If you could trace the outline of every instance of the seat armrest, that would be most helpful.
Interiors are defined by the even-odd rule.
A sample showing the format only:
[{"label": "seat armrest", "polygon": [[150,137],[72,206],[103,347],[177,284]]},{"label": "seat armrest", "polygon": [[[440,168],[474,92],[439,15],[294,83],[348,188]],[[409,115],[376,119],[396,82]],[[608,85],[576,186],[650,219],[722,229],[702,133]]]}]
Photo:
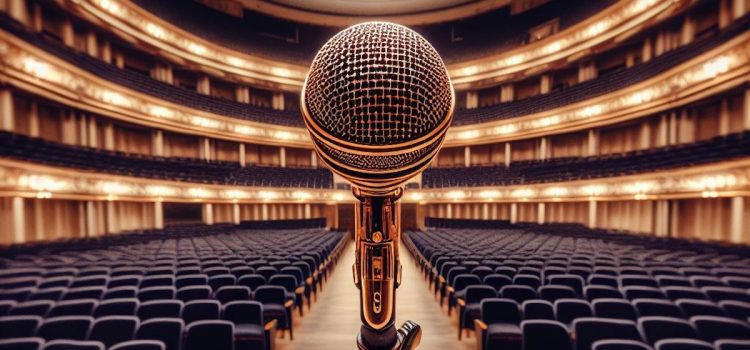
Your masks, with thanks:
[{"label": "seat armrest", "polygon": [[266,349],[264,350],[275,350],[275,344],[277,324],[277,320],[274,319],[268,322],[264,326],[264,333],[265,337]]},{"label": "seat armrest", "polygon": [[294,301],[292,300],[288,300],[284,303],[284,307],[286,308],[290,308],[294,306]]},{"label": "seat armrest", "polygon": [[477,338],[476,345],[477,343],[477,350],[483,350],[484,345],[486,336],[486,332],[488,328],[488,326],[480,319],[475,319],[474,322],[475,327],[475,331]]},{"label": "seat armrest", "polygon": [[465,307],[466,303],[464,299],[458,298],[457,301],[457,305],[459,305],[461,307]]}]

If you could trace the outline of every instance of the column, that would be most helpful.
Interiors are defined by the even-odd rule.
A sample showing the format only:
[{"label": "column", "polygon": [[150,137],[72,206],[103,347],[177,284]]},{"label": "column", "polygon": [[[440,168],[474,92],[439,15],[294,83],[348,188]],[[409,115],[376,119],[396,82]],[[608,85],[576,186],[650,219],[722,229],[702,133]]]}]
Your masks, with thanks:
[{"label": "column", "polygon": [[549,93],[551,91],[552,83],[552,79],[550,75],[549,74],[545,74],[541,76],[540,87],[540,93],[543,94]]},{"label": "column", "polygon": [[674,112],[670,112],[669,116],[668,127],[668,143],[669,145],[673,145],[677,143],[677,116],[676,112],[672,111]]},{"label": "column", "polygon": [[85,217],[86,215],[86,237],[94,237],[97,235],[96,214],[95,202],[90,200],[86,202],[86,206],[85,208],[86,212]]},{"label": "column", "polygon": [[651,126],[649,122],[648,121],[644,121],[641,125],[640,136],[639,144],[640,142],[639,148],[642,149],[648,149],[650,148],[651,132]]},{"label": "column", "polygon": [[662,147],[668,144],[669,127],[668,129],[668,119],[666,113],[659,116],[659,121],[657,133],[657,142],[656,147]]},{"label": "column", "polygon": [[679,200],[670,200],[667,202],[668,208],[667,210],[668,214],[669,222],[668,233],[669,237],[677,237],[679,234],[678,230],[679,230]]},{"label": "column", "polygon": [[3,88],[0,92],[0,130],[9,131],[14,131],[15,127],[14,118],[14,110],[13,99],[11,90],[7,88]]},{"label": "column", "polygon": [[313,149],[313,151],[311,151],[311,165],[313,168],[317,168],[318,166],[318,158],[316,153]]},{"label": "column", "polygon": [[588,139],[587,146],[588,148],[587,152],[587,156],[594,156],[598,155],[599,145],[599,131],[595,129],[589,129],[588,132]]},{"label": "column", "polygon": [[750,87],[745,89],[743,105],[743,124],[744,130],[746,130],[750,129]]},{"label": "column", "polygon": [[30,25],[30,18],[27,6],[26,5],[26,1],[18,0],[7,0],[7,10],[9,15],[14,19],[25,25]]},{"label": "column", "polygon": [[88,136],[88,117],[84,114],[80,114],[76,120],[76,124],[78,128],[78,133],[79,137],[77,141],[79,145],[84,146],[88,146],[89,137]]},{"label": "column", "polygon": [[626,67],[629,68],[635,65],[635,56],[634,52],[630,51],[626,53]]},{"label": "column", "polygon": [[237,86],[235,89],[235,97],[237,102],[244,103],[250,103],[250,94],[249,87],[245,86]]},{"label": "column", "polygon": [[268,220],[269,218],[269,210],[268,205],[267,203],[263,203],[261,207],[261,220]]},{"label": "column", "polygon": [[164,150],[163,131],[161,130],[154,130],[152,133],[152,155],[155,156],[164,156]]},{"label": "column", "polygon": [[728,100],[725,96],[720,102],[719,121],[719,135],[726,135],[730,133],[730,127],[731,119]]},{"label": "column", "polygon": [[482,219],[485,220],[489,220],[489,203],[483,203],[482,210]]},{"label": "column", "polygon": [[233,203],[232,206],[232,222],[236,225],[240,224],[241,219],[240,218],[240,205],[237,203]]},{"label": "column", "polygon": [[541,160],[545,160],[550,158],[549,149],[550,151],[550,142],[548,138],[543,136],[540,140],[539,147],[539,159]]},{"label": "column", "polygon": [[110,122],[109,122],[105,124],[104,129],[104,148],[107,150],[114,150],[115,148],[114,125]]},{"label": "column", "polygon": [[112,54],[111,46],[110,42],[106,40],[102,42],[101,48],[100,59],[105,62],[111,64],[113,59]]},{"label": "column", "polygon": [[643,63],[650,61],[653,55],[653,50],[652,43],[650,38],[645,38],[643,44],[641,57]]},{"label": "column", "polygon": [[597,204],[596,200],[591,199],[588,203],[588,227],[591,228],[595,228],[597,224]]},{"label": "column", "polygon": [[471,165],[471,149],[469,146],[465,146],[464,149],[464,163],[465,167],[470,167]]},{"label": "column", "polygon": [[115,202],[111,201],[106,201],[106,234],[110,234],[114,233],[118,231]]},{"label": "column", "polygon": [[683,21],[681,32],[680,41],[681,45],[685,45],[690,43],[694,40],[695,32],[695,23],[694,19],[690,16],[686,16]]},{"label": "column", "polygon": [[31,17],[31,23],[32,29],[36,32],[41,32],[43,29],[43,20],[41,6],[37,4],[33,4],[32,6]]},{"label": "column", "polygon": [[513,224],[517,223],[518,221],[518,204],[516,203],[512,203],[510,206],[510,223]]},{"label": "column", "polygon": [[[75,35],[73,25],[71,19],[65,19],[62,24],[61,32],[60,34],[62,38],[63,43],[69,47],[73,47],[75,43],[74,44]],[[11,1],[14,2],[16,1]]]},{"label": "column", "polygon": [[312,218],[311,204],[307,203],[305,204],[304,205],[304,217],[305,219],[309,219]]},{"label": "column", "polygon": [[197,82],[196,89],[197,92],[204,95],[210,95],[210,79],[209,77],[204,75],[199,77]]},{"label": "column", "polygon": [[282,92],[273,92],[272,101],[272,108],[276,110],[284,110],[285,108],[285,104],[284,93]]},{"label": "column", "polygon": [[747,13],[748,9],[747,1],[745,0],[733,0],[732,9],[732,15],[733,19],[737,19]]},{"label": "column", "polygon": [[115,66],[120,69],[124,69],[125,67],[125,62],[123,54],[119,52],[117,52],[114,54],[114,58]]},{"label": "column", "polygon": [[29,108],[29,114],[28,118],[29,122],[29,133],[31,137],[39,137],[40,133],[40,129],[38,111],[38,105],[36,101],[31,101]]},{"label": "column", "polygon": [[279,148],[279,152],[280,166],[282,167],[286,167],[286,151],[285,147],[281,147]]},{"label": "column", "polygon": [[719,5],[718,24],[720,29],[724,28],[731,23],[731,5],[728,0],[720,0]]},{"label": "column", "polygon": [[510,84],[506,84],[501,86],[501,102],[510,102],[514,100],[514,86],[511,82]]},{"label": "column", "polygon": [[154,202],[154,227],[157,229],[163,229],[164,227],[163,203],[161,200],[157,200],[159,201]]},{"label": "column", "polygon": [[213,206],[211,203],[204,203],[203,206],[202,210],[203,218],[203,223],[209,225],[213,225],[214,223]]},{"label": "column", "polygon": [[477,91],[467,91],[466,94],[466,109],[472,109],[477,108],[479,103]]},{"label": "column", "polygon": [[13,197],[12,202],[13,228],[13,243],[24,243],[26,240],[26,232],[25,209],[24,197]]},{"label": "column", "polygon": [[665,32],[661,31],[660,30],[657,34],[654,46],[654,56],[659,56],[663,53],[665,52]]},{"label": "column", "polygon": [[738,196],[732,198],[731,205],[731,232],[730,241],[733,243],[744,243],[745,241],[743,236],[744,214],[744,197]]},{"label": "column", "polygon": [[239,162],[241,167],[245,167],[246,165],[246,148],[244,143],[240,143],[239,146]]},{"label": "column", "polygon": [[98,57],[98,47],[96,34],[93,32],[89,32],[86,34],[85,41],[85,45],[86,53],[93,57]]},{"label": "column", "polygon": [[98,128],[97,124],[96,119],[93,115],[90,115],[88,119],[88,128],[87,132],[88,136],[88,145],[95,148],[99,147]]},{"label": "column", "polygon": [[70,111],[63,110],[61,111],[62,135],[62,142],[70,145],[74,145],[78,144],[78,131],[76,127],[76,117],[74,112]]},{"label": "column", "polygon": [[545,222],[546,211],[546,207],[544,202],[539,202],[537,208],[537,223],[540,224],[544,224]]},{"label": "column", "polygon": [[446,218],[451,219],[453,217],[452,208],[452,204],[448,203],[450,204],[446,204]]},{"label": "column", "polygon": [[200,159],[208,161],[212,160],[212,152],[211,141],[210,139],[206,137],[202,137],[200,140]]},{"label": "column", "polygon": [[505,167],[510,166],[512,159],[512,153],[511,144],[510,142],[506,142],[505,145],[504,157],[505,161]]}]

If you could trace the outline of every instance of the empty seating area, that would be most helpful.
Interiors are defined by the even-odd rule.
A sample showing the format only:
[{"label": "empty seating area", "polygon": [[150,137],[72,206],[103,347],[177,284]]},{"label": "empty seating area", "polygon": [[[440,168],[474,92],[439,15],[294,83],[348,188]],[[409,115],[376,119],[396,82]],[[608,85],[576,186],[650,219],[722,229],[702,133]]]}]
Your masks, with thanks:
[{"label": "empty seating area", "polygon": [[422,185],[426,188],[477,186],[512,185],[568,181],[628,175],[730,160],[750,156],[750,132],[741,132],[694,143],[603,156],[558,158],[546,160],[522,161],[512,162],[510,166],[500,165],[443,168],[435,167],[428,168],[422,175]]},{"label": "empty seating area", "polygon": [[601,75],[594,79],[579,83],[569,87],[552,91],[548,93],[482,108],[456,110],[453,125],[463,125],[480,123],[529,115],[561,107],[598,96],[609,94],[628,87],[658,75],[725,43],[732,38],[740,34],[744,33],[750,21],[750,15],[745,15],[734,23],[715,36],[700,39],[654,58],[648,62],[639,64],[629,68],[623,68]]},{"label": "empty seating area", "polygon": [[[750,248],[628,234],[591,229],[571,224],[543,225],[506,225],[495,228],[429,228],[424,231],[409,231],[404,234],[405,246],[415,257],[420,268],[441,305],[446,305],[449,314],[456,313],[459,339],[472,331],[480,349],[569,350],[645,349],[668,350],[717,349],[746,349],[750,340]],[[471,223],[463,221],[462,226],[471,227]],[[442,226],[453,226],[445,221]]]},{"label": "empty seating area", "polygon": [[121,175],[157,179],[212,184],[247,186],[282,187],[333,188],[333,177],[331,172],[324,168],[291,168],[249,165],[242,168],[238,162],[208,161],[191,158],[157,157],[139,155],[64,144],[7,132],[0,132],[0,158],[8,158],[48,165]]},{"label": "empty seating area", "polygon": [[200,94],[193,90],[170,84],[154,79],[146,74],[127,69],[122,69],[66,46],[57,39],[47,37],[30,31],[4,14],[0,14],[0,28],[47,52],[66,61],[76,67],[87,71],[97,76],[110,81],[118,85],[180,105],[224,116],[266,123],[301,127],[303,124],[299,110],[278,110],[260,107],[221,98]]},{"label": "empty seating area", "polygon": [[[251,229],[228,225],[194,225],[84,239],[16,246],[0,251],[0,349],[52,349],[175,350],[274,349],[274,339],[287,335],[293,340],[293,319],[303,315],[322,288],[346,243],[345,234],[323,228]],[[291,227],[300,227],[299,223],[291,223]],[[318,226],[312,220],[308,226]]]}]

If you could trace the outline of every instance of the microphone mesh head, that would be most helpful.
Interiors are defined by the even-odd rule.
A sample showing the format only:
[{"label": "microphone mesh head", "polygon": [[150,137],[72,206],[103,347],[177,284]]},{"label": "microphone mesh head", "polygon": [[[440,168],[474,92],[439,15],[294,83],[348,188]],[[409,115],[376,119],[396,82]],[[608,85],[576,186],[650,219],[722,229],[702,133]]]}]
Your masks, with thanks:
[{"label": "microphone mesh head", "polygon": [[336,139],[361,145],[391,145],[410,141],[428,134],[440,125],[449,115],[452,109],[452,88],[447,71],[438,53],[423,37],[408,28],[395,24],[379,22],[370,22],[351,27],[339,33],[323,46],[315,58],[306,82],[303,101],[312,120],[322,129]]}]

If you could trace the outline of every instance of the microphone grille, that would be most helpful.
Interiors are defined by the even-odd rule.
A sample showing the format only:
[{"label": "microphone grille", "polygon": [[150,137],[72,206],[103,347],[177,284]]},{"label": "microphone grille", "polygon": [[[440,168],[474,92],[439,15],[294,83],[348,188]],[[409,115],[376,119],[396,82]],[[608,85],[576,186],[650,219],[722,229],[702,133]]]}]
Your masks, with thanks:
[{"label": "microphone grille", "polygon": [[361,145],[393,145],[414,140],[431,132],[450,116],[452,105],[452,89],[447,71],[437,51],[420,35],[405,27],[389,23],[370,22],[351,27],[339,33],[323,46],[312,63],[305,87],[303,102],[313,122],[330,135],[340,140]]}]

